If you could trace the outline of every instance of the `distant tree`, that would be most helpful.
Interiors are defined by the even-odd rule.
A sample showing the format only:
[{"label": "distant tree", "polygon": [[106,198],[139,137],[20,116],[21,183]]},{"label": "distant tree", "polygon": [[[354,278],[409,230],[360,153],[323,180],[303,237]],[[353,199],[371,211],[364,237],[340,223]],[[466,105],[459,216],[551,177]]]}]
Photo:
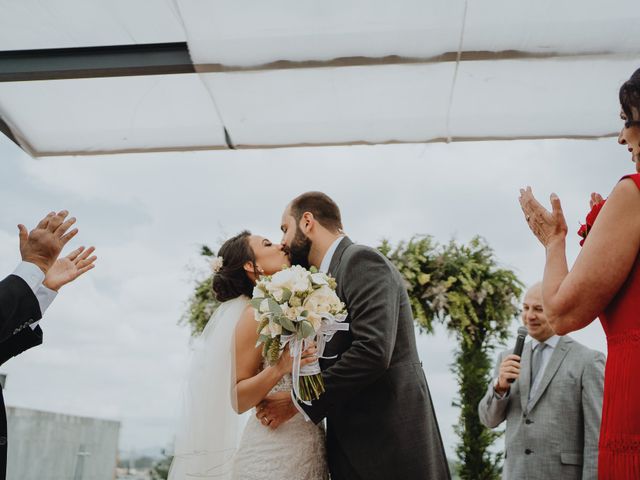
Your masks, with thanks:
[{"label": "distant tree", "polygon": [[[197,280],[194,292],[189,300],[187,310],[180,321],[186,324],[191,328],[192,337],[202,332],[213,312],[217,308],[218,304],[212,290],[212,274],[209,270],[205,278]],[[215,255],[212,249],[205,245],[201,246],[200,255],[209,260]]]},{"label": "distant tree", "polygon": [[167,480],[172,460],[173,457],[168,455],[163,451],[163,457],[155,463],[151,469],[150,474],[151,480]]}]

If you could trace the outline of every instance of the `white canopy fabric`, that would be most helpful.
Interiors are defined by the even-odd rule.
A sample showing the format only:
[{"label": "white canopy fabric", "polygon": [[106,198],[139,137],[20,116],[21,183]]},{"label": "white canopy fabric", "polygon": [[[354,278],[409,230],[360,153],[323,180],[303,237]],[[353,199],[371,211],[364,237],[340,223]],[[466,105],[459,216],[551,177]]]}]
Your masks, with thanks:
[{"label": "white canopy fabric", "polygon": [[171,42],[185,41],[185,35],[181,20],[175,4],[170,0],[146,0],[142,1],[120,0],[49,0],[45,1],[31,0],[0,0],[0,51],[58,48],[93,47],[101,46]]},{"label": "white canopy fabric", "polygon": [[196,73],[0,82],[0,115],[20,144],[34,156],[218,148],[270,148],[283,146],[537,138],[596,138],[615,135],[620,126],[616,90],[640,64],[640,10],[632,0],[586,0],[544,1],[527,4],[504,0],[399,0],[337,1],[281,0],[266,2],[239,0],[152,0],[131,3],[124,0],[51,0],[47,2],[0,0],[0,51],[179,42],[186,41]]}]

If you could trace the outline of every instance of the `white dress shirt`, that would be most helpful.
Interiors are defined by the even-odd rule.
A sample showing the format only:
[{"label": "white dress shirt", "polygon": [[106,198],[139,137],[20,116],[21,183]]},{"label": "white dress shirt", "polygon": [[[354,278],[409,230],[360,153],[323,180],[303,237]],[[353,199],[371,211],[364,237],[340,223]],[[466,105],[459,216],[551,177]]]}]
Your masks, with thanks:
[{"label": "white dress shirt", "polygon": [[[42,316],[56,297],[58,293],[43,285],[45,275],[40,268],[33,264],[32,263],[23,261],[16,268],[12,274],[15,275],[23,279],[34,293],[38,301],[41,313]],[[36,328],[39,322],[38,320],[30,325],[32,329]]]},{"label": "white dress shirt", "polygon": [[[550,359],[560,339],[559,335],[553,335],[544,342],[547,346],[541,353],[542,357],[538,373],[534,382],[530,389],[530,393],[529,397],[530,399],[534,397],[536,392],[539,387]],[[532,338],[531,342],[532,352],[532,357],[534,349],[542,342]]]},{"label": "white dress shirt", "polygon": [[327,273],[336,250],[339,244],[345,236],[341,235],[334,241],[325,254],[318,270],[323,273]]}]

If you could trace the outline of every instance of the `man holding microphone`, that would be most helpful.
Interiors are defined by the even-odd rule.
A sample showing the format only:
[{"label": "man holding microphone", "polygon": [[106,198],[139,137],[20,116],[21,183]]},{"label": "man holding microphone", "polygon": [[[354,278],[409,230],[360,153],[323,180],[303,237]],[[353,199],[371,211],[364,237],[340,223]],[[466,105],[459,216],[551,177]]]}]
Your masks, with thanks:
[{"label": "man holding microphone", "polygon": [[605,356],[600,352],[589,349],[567,336],[556,336],[547,321],[542,306],[542,289],[540,283],[532,286],[524,296],[522,319],[532,340],[524,345],[521,357],[508,350],[500,354],[493,379],[478,407],[481,423],[490,428],[495,428],[506,420],[505,457],[502,479],[526,478],[532,480],[564,479],[597,479],[598,444],[602,404]]}]

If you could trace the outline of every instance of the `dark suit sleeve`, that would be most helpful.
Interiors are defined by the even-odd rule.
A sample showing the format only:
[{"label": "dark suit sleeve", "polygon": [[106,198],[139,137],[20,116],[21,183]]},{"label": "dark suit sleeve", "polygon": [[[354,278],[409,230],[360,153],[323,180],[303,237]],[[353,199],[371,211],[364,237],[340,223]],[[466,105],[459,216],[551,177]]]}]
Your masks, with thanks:
[{"label": "dark suit sleeve", "polygon": [[41,313],[37,298],[26,282],[21,278],[15,275],[10,275],[0,282],[0,342],[4,342],[8,338],[22,329],[27,325],[41,319]]},{"label": "dark suit sleeve", "polygon": [[43,338],[43,333],[41,327],[39,325],[34,329],[28,327],[22,330],[18,333],[9,337],[8,339],[0,343],[0,366],[8,360],[18,355],[31,348],[42,344]]},{"label": "dark suit sleeve", "polygon": [[399,291],[401,287],[396,280],[392,268],[378,252],[367,248],[362,248],[354,253],[343,267],[345,272],[340,281],[345,302],[348,306],[352,344],[332,366],[322,373],[326,389],[325,393],[310,406],[302,405],[309,418],[316,423],[322,420],[329,411],[345,403],[384,374],[390,364],[396,337],[399,313]]}]

